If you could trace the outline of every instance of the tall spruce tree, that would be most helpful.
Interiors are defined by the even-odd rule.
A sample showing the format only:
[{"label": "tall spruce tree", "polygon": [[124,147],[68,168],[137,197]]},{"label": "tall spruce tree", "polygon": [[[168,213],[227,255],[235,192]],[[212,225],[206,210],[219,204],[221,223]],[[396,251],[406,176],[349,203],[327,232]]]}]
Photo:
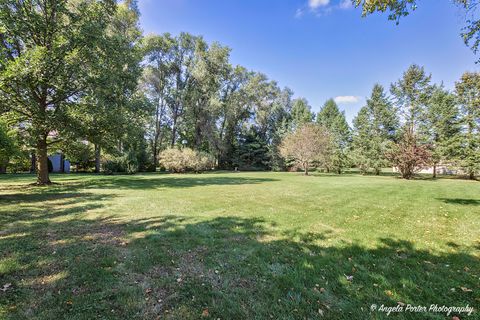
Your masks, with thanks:
[{"label": "tall spruce tree", "polygon": [[410,130],[416,134],[418,133],[419,126],[423,120],[426,112],[426,106],[431,96],[433,88],[431,84],[431,75],[429,75],[425,72],[424,68],[414,64],[409,67],[403,74],[402,78],[391,85],[391,92],[395,100],[395,104],[398,109],[404,128]]},{"label": "tall spruce tree", "polygon": [[459,115],[459,111],[456,102],[455,96],[441,87],[435,86],[432,95],[428,101],[421,131],[427,142],[430,148],[432,156],[433,172],[434,179],[437,173],[437,165],[442,162],[448,162],[454,159],[460,149],[460,135],[461,131]]},{"label": "tall spruce tree", "polygon": [[299,127],[307,123],[311,123],[314,119],[315,115],[311,110],[311,107],[308,102],[305,98],[297,98],[292,101],[292,107],[290,112],[291,118],[291,128],[294,129]]},{"label": "tall spruce tree", "polygon": [[348,149],[351,138],[350,128],[346,120],[344,112],[341,112],[333,99],[329,99],[318,113],[316,121],[320,125],[326,128],[331,133],[333,145],[330,159],[331,160],[325,163],[326,169],[328,171],[332,170],[338,173],[341,173],[348,163]]},{"label": "tall spruce tree", "polygon": [[353,152],[354,160],[364,174],[371,168],[377,176],[381,172],[381,168],[388,165],[386,154],[390,145],[395,139],[398,126],[398,119],[392,104],[387,97],[383,87],[377,84],[373,88],[371,96],[367,101],[367,105],[361,109],[353,122],[354,127],[353,144]]},{"label": "tall spruce tree", "polygon": [[399,133],[399,139],[389,156],[399,170],[403,178],[409,179],[413,177],[414,173],[418,171],[428,163],[430,154],[427,149],[428,137],[422,134],[420,127],[425,120],[426,110],[426,106],[431,96],[433,88],[431,84],[431,75],[427,75],[423,67],[416,65],[412,65],[403,74],[401,79],[391,85],[391,92],[395,99],[395,104],[399,111],[400,120],[402,121],[401,129]]},{"label": "tall spruce tree", "polygon": [[476,174],[480,171],[480,72],[471,73],[466,71],[462,76],[459,82],[456,82],[455,89],[461,109],[461,115],[463,128],[462,143],[461,141],[460,165],[468,175],[470,179],[475,179]]}]

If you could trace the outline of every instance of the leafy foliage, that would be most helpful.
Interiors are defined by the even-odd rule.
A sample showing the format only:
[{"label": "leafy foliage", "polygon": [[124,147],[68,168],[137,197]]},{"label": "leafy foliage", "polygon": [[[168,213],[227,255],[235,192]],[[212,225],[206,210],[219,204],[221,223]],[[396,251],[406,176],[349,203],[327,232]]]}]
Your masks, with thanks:
[{"label": "leafy foliage", "polygon": [[284,139],[281,145],[280,151],[284,158],[291,159],[298,166],[303,169],[305,175],[308,175],[309,167],[316,162],[325,163],[330,156],[332,138],[327,129],[319,125],[313,124],[304,124],[292,133],[288,134]]},{"label": "leafy foliage", "polygon": [[441,87],[435,87],[427,105],[420,130],[425,138],[432,152],[432,160],[434,167],[434,176],[436,176],[435,166],[439,163],[452,164],[458,155],[461,144],[461,131],[460,116],[455,96]]},{"label": "leafy foliage", "polygon": [[403,133],[399,141],[393,145],[392,149],[387,154],[387,156],[401,174],[402,178],[407,179],[411,179],[414,175],[414,174],[430,164],[431,153],[426,145],[419,143],[418,139],[412,130],[406,129]]},{"label": "leafy foliage", "polygon": [[198,172],[210,170],[214,167],[214,160],[212,156],[204,152],[199,152],[194,150],[190,148],[184,148],[180,149],[174,148],[169,148],[160,153],[160,164],[167,170],[171,172],[175,172],[180,173],[190,171]]},{"label": "leafy foliage", "polygon": [[107,27],[115,10],[115,3],[111,1],[88,1],[84,0],[70,1],[47,0],[43,1],[33,0],[23,1],[5,0],[0,2],[0,109],[16,114],[34,140],[38,155],[38,184],[49,184],[47,156],[47,138],[52,137],[51,133],[71,130],[74,123],[68,111],[84,94],[90,84],[103,69],[96,51],[102,45]]},{"label": "leafy foliage", "polygon": [[373,89],[371,96],[367,101],[367,105],[361,109],[356,117],[353,121],[354,128],[353,141],[352,145],[354,162],[360,169],[362,173],[366,173],[373,168],[374,174],[379,174],[382,168],[386,167],[389,163],[386,154],[395,138],[398,127],[398,118],[394,108],[381,85],[376,84]]},{"label": "leafy foliage", "polygon": [[333,145],[331,156],[328,160],[323,163],[327,171],[334,171],[340,174],[344,168],[349,164],[348,151],[349,145],[351,141],[351,135],[350,128],[345,117],[345,113],[340,111],[337,105],[333,99],[329,99],[324,105],[317,115],[316,122],[327,129],[330,133],[332,137]]},{"label": "leafy foliage", "polygon": [[480,73],[473,73],[467,72],[462,75],[461,80],[455,84],[455,88],[461,108],[463,131],[461,142],[460,163],[471,179],[474,179],[477,172],[480,171]]},{"label": "leafy foliage", "polygon": [[0,118],[0,173],[5,173],[7,164],[9,163],[10,159],[16,152],[18,148],[13,137],[13,135],[7,124],[4,120]]}]

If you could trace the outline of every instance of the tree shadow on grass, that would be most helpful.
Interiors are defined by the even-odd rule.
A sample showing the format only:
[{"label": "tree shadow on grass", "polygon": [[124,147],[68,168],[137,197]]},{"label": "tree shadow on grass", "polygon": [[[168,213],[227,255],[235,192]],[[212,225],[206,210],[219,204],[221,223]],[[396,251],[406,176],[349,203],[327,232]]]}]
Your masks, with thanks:
[{"label": "tree shadow on grass", "polygon": [[0,195],[0,232],[2,227],[10,223],[30,223],[33,221],[42,221],[47,224],[50,219],[61,217],[73,217],[91,210],[103,208],[105,200],[114,198],[116,195],[95,194],[87,192],[64,192],[57,189],[46,192],[13,193]]},{"label": "tree shadow on grass", "polygon": [[[32,216],[31,222],[0,230],[0,286],[7,283],[13,284],[4,292],[0,290],[0,317],[11,319],[196,319],[203,317],[229,319],[314,319],[323,315],[327,319],[386,319],[387,315],[370,311],[370,304],[396,306],[398,302],[420,305],[478,306],[480,269],[478,256],[464,248],[447,253],[419,250],[409,241],[387,238],[378,240],[377,245],[369,248],[349,243],[328,244],[334,235],[330,233],[279,233],[268,221],[225,216],[204,221],[191,217],[173,215],[126,221],[121,221],[112,216],[95,219],[81,219],[66,211],[58,210],[50,215]],[[445,319],[445,314],[403,314],[396,315],[396,319]],[[77,203],[77,212],[84,210],[81,203]]]},{"label": "tree shadow on grass", "polygon": [[141,190],[168,188],[187,188],[203,186],[213,186],[218,185],[227,186],[234,185],[257,184],[278,181],[278,179],[268,178],[238,177],[233,176],[229,177],[218,176],[192,175],[187,176],[179,175],[174,176],[170,175],[151,174],[151,175],[115,176],[108,176],[100,177],[98,176],[86,179],[72,177],[65,186],[70,189],[77,189],[81,188],[88,189],[143,189]]},{"label": "tree shadow on grass", "polygon": [[443,203],[459,205],[476,206],[480,206],[480,200],[478,199],[473,199],[455,198],[438,198],[436,199],[445,202]]}]

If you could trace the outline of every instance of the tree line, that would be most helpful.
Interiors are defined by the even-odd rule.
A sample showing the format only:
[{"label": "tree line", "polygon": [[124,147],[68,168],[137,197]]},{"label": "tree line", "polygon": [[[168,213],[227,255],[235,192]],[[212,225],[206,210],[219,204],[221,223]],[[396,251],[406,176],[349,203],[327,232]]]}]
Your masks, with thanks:
[{"label": "tree line", "polygon": [[[230,49],[218,43],[208,43],[202,37],[184,33],[174,36],[170,34],[144,36],[139,26],[139,11],[135,1],[37,0],[20,1],[2,0],[0,7],[0,170],[22,171],[34,166],[38,184],[50,184],[47,155],[60,151],[80,169],[108,172],[156,171],[160,166],[174,171],[197,170],[208,168],[259,170],[284,170],[288,168],[318,166],[326,171],[340,173],[346,168],[356,166],[363,172],[380,173],[381,168],[395,164],[405,178],[409,178],[422,166],[444,163],[461,167],[473,179],[479,168],[479,125],[480,74],[467,72],[456,84],[454,92],[449,92],[441,85],[431,84],[431,77],[420,66],[412,65],[397,83],[392,84],[389,96],[383,86],[375,85],[366,106],[362,108],[350,127],[335,101],[330,98],[316,115],[305,98],[295,98],[290,88],[283,88],[263,74],[230,64]],[[288,146],[303,144],[310,157],[299,160],[299,153]]]}]

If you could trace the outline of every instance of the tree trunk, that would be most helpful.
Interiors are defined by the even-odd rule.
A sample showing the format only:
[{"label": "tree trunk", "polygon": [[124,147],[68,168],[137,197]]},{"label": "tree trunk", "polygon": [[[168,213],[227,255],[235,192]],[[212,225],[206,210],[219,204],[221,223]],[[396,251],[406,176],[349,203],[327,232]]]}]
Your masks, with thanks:
[{"label": "tree trunk", "polygon": [[37,185],[48,185],[52,183],[49,178],[48,161],[46,135],[37,141]]},{"label": "tree trunk", "polygon": [[0,165],[0,174],[5,174],[6,172],[6,168],[7,170],[6,165]]},{"label": "tree trunk", "polygon": [[35,152],[32,152],[31,157],[31,162],[30,173],[35,173],[36,171],[37,162],[36,160],[36,156]]},{"label": "tree trunk", "polygon": [[308,164],[304,164],[304,175],[308,176],[306,175],[310,174],[308,172]]},{"label": "tree trunk", "polygon": [[60,156],[60,171],[61,173],[65,173],[65,157],[63,153],[61,153]]},{"label": "tree trunk", "polygon": [[431,176],[435,179],[437,176],[437,172],[436,168],[437,166],[435,162],[433,165],[433,176]]},{"label": "tree trunk", "polygon": [[176,116],[174,116],[173,121],[172,130],[171,147],[173,148],[175,144],[176,136],[176,120],[177,122]]},{"label": "tree trunk", "polygon": [[469,179],[471,180],[475,180],[475,172],[473,171],[471,171],[469,175]]},{"label": "tree trunk", "polygon": [[155,142],[152,147],[153,153],[153,163],[155,170],[155,172],[158,165],[158,153],[157,146],[156,142]]},{"label": "tree trunk", "polygon": [[101,149],[100,145],[96,144],[95,143],[94,149],[95,147],[95,173],[100,173],[100,163]]}]

